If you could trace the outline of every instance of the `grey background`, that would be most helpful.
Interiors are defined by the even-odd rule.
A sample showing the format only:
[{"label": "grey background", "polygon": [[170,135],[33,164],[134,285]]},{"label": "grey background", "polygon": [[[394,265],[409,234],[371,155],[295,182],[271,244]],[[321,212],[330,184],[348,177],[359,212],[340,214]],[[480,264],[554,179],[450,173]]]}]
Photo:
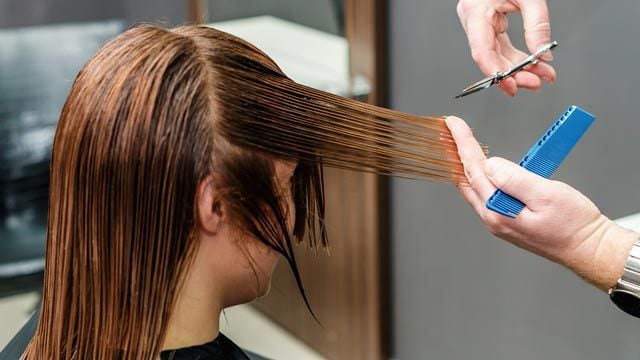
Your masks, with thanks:
[{"label": "grey background", "polygon": [[[638,359],[640,355],[640,321],[623,314],[613,307],[605,295],[562,268],[492,237],[451,185],[392,180],[392,249],[393,355],[399,359]],[[593,0],[564,0],[550,3],[553,38],[559,42],[554,63],[559,80],[538,94],[524,91],[512,100],[493,88],[456,102],[451,98],[468,84],[483,77],[471,60],[466,40],[455,11],[456,1],[401,0],[389,2],[390,39],[390,99],[392,107],[409,112],[428,114],[455,114],[467,120],[480,140],[490,146],[491,153],[517,161],[544,129],[569,105],[580,105],[598,116],[598,120],[564,163],[555,178],[569,183],[590,197],[607,216],[614,218],[640,211],[639,122],[636,108],[639,96],[634,86],[639,82],[638,59],[640,2],[629,0],[616,1],[614,12],[609,3]],[[511,17],[511,35],[522,39],[521,27],[515,17]]]}]

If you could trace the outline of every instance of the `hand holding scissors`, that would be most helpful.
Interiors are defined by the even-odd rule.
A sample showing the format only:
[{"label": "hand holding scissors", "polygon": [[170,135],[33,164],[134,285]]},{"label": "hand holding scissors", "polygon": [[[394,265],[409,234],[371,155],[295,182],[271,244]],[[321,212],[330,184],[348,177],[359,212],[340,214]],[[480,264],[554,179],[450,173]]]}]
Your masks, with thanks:
[{"label": "hand holding scissors", "polygon": [[555,41],[542,46],[537,51],[520,62],[512,66],[507,71],[498,71],[493,75],[485,78],[469,86],[463,90],[461,94],[457,95],[455,98],[460,98],[477,92],[490,87],[495,84],[497,84],[521,71],[526,69],[530,66],[539,63],[540,58],[557,47],[558,43]]},{"label": "hand holding scissors", "polygon": [[[510,14],[521,14],[525,42],[529,53],[534,53],[543,45],[551,42],[551,27],[547,0],[458,0],[457,11],[461,24],[467,36],[472,58],[485,76],[493,75],[496,71],[505,70],[528,55],[513,45],[508,31]],[[508,77],[499,83],[498,87],[508,95],[513,96],[521,89],[540,90],[543,81],[553,83],[556,78],[555,70],[548,62],[552,60],[552,55],[549,51],[537,65],[529,66],[526,70],[517,72],[515,76]]]}]

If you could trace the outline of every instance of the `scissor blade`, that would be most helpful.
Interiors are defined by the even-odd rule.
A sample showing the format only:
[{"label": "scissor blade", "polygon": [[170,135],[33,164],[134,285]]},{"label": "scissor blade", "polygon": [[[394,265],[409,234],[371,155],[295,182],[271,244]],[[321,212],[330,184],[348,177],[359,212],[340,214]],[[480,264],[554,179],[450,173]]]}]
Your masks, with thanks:
[{"label": "scissor blade", "polygon": [[495,82],[495,76],[490,76],[475,83],[469,86],[463,90],[461,94],[455,96],[455,99],[463,97],[477,92],[487,88],[494,84]]}]

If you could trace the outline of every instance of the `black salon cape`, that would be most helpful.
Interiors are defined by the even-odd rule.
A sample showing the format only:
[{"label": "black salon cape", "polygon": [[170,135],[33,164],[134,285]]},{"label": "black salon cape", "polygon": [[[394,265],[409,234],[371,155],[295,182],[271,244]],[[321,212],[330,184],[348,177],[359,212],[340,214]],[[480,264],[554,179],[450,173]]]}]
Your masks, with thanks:
[{"label": "black salon cape", "polygon": [[[180,349],[164,351],[161,354],[161,360],[247,360],[268,360],[268,359],[250,352],[244,352],[238,346],[225,336],[220,333],[218,337],[210,342],[200,345]],[[39,316],[39,311],[36,311],[23,327],[0,353],[0,360],[18,360],[23,353],[35,332]]]},{"label": "black salon cape", "polygon": [[175,350],[166,350],[161,353],[161,360],[191,360],[195,359],[202,360],[250,360],[250,358],[233,342],[221,333],[213,340],[205,344],[183,348]]}]

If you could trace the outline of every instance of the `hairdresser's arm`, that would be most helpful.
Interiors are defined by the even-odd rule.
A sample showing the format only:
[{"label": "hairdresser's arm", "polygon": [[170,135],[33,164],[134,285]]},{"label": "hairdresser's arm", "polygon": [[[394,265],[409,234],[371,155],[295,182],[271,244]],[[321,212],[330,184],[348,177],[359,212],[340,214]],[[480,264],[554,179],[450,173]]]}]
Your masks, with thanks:
[{"label": "hairdresser's arm", "polygon": [[[569,185],[540,177],[509,161],[499,158],[486,158],[468,126],[460,118],[448,117],[447,123],[457,144],[460,157],[463,163],[470,186],[459,185],[459,189],[463,197],[475,210],[491,232],[495,235],[520,247],[567,267],[599,288],[606,291],[614,286],[621,275],[628,255],[633,244],[638,238],[639,234],[621,227],[603,215],[589,199]],[[485,203],[497,187],[524,202],[527,207],[514,219],[505,217],[487,209]]]},{"label": "hairdresser's arm", "polygon": [[[517,63],[528,56],[513,46],[507,33],[508,24],[507,13],[516,12],[522,12],[526,44],[530,53],[535,52],[541,45],[551,42],[549,15],[546,0],[459,0],[457,11],[462,25],[467,35],[472,57],[484,74],[488,76],[498,71],[503,71],[509,68],[511,64]],[[509,95],[514,96],[519,88],[537,90],[541,89],[541,81],[554,82],[556,78],[555,70],[549,64],[541,62],[526,71],[521,71],[512,78],[506,79],[499,85],[502,90]],[[552,61],[552,56],[550,52],[542,58],[547,61]]]}]

